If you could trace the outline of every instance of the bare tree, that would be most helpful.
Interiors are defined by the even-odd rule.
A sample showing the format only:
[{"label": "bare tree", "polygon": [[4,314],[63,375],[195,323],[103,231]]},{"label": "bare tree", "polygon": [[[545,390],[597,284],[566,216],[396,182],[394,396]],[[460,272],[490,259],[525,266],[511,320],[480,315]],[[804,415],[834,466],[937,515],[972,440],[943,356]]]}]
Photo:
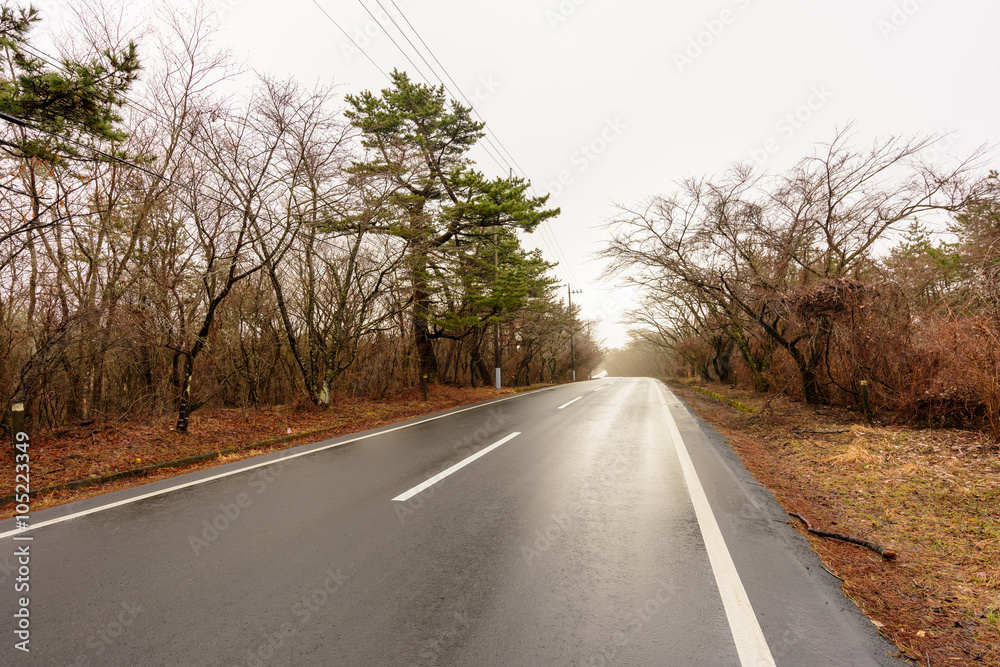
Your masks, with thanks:
[{"label": "bare tree", "polygon": [[933,143],[931,138],[879,140],[869,151],[852,148],[849,129],[838,131],[832,141],[822,145],[787,173],[768,179],[755,176],[747,166],[735,166],[719,180],[688,179],[674,196],[653,198],[642,209],[624,209],[612,223],[612,240],[603,255],[611,260],[609,275],[622,275],[657,298],[657,290],[673,295],[688,292],[716,314],[714,326],[731,338],[754,374],[759,388],[764,367],[747,332],[755,328],[790,355],[799,371],[804,398],[810,403],[824,401],[824,387],[818,377],[829,347],[832,323],[828,312],[801,307],[801,290],[814,283],[851,276],[867,278],[871,273],[878,241],[919,215],[958,212],[979,195],[983,185],[975,175],[979,153],[944,170],[920,161],[920,152]]}]

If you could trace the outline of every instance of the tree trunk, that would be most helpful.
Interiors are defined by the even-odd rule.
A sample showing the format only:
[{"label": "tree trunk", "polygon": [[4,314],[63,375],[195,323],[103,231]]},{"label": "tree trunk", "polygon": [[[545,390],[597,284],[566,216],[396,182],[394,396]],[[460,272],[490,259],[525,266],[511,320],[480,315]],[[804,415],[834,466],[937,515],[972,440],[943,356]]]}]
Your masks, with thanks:
[{"label": "tree trunk", "polygon": [[733,350],[735,345],[733,341],[727,337],[719,337],[714,344],[716,354],[712,361],[712,365],[721,383],[729,383],[732,377],[732,363],[731,359]]},{"label": "tree trunk", "polygon": [[182,360],[183,370],[181,376],[182,385],[178,405],[178,419],[175,427],[178,432],[187,432],[190,414],[190,399],[193,370],[193,361],[189,355],[183,355]]},{"label": "tree trunk", "polygon": [[752,375],[754,388],[757,392],[766,393],[769,389],[769,382],[766,375],[768,368],[770,355],[765,351],[759,359],[755,356],[748,340],[741,332],[734,332],[731,336]]},{"label": "tree trunk", "polygon": [[412,319],[415,349],[419,366],[419,379],[423,400],[428,401],[428,383],[437,383],[437,370],[433,344],[429,328],[430,298],[425,282],[420,275],[419,268],[413,277],[414,289],[413,317]]},{"label": "tree trunk", "polygon": [[805,402],[810,405],[819,405],[822,401],[822,397],[817,376],[814,370],[810,368],[800,368]]},{"label": "tree trunk", "polygon": [[320,406],[324,405],[323,394],[325,393],[328,401],[328,392],[324,392],[319,388],[315,368],[312,363],[308,369],[299,347],[295,332],[280,283],[276,274],[276,268],[273,262],[267,262],[268,276],[272,285],[280,318],[284,329],[289,348],[297,367],[301,374],[308,397],[314,405]]},{"label": "tree trunk", "polygon": [[[489,369],[486,365],[481,352],[479,343],[473,345],[470,354],[470,358],[473,374],[474,381],[477,375],[479,380],[481,380],[483,386],[489,386],[492,382]],[[472,383],[476,386],[475,382]]]},{"label": "tree trunk", "polygon": [[413,323],[414,327],[415,345],[419,366],[421,392],[424,401],[428,401],[428,384],[437,382],[437,376],[436,361],[432,341],[429,335],[428,326],[426,318],[415,315]]},{"label": "tree trunk", "polygon": [[791,352],[799,370],[803,393],[804,402],[809,405],[817,405],[824,401],[816,370],[819,364],[819,358],[817,354],[806,355],[794,346],[786,348]]}]

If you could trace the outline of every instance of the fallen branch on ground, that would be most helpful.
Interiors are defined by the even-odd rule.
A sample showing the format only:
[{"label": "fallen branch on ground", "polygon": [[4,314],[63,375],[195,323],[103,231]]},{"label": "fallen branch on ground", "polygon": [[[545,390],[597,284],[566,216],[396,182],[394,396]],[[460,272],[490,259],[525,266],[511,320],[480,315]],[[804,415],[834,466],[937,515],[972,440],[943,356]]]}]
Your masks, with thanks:
[{"label": "fallen branch on ground", "polygon": [[840,434],[849,432],[849,429],[829,430],[799,430],[793,429],[793,433],[808,434]]},{"label": "fallen branch on ground", "polygon": [[804,523],[808,532],[817,536],[840,540],[861,546],[869,549],[877,553],[887,560],[892,560],[896,559],[896,552],[885,549],[879,545],[866,540],[837,533],[820,530],[813,528],[809,521],[799,514],[789,511],[789,515],[798,519]]}]

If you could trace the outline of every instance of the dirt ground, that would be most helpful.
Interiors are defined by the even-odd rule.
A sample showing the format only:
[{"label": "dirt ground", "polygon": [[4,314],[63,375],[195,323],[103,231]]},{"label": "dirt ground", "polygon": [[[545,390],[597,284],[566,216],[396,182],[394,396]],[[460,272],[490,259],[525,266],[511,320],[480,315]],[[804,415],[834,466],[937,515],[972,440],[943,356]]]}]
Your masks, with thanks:
[{"label": "dirt ground", "polygon": [[[897,553],[897,560],[888,560],[862,547],[809,534],[809,539],[829,569],[844,581],[843,589],[901,651],[899,657],[920,665],[1000,665],[1000,450],[984,433],[963,430],[919,429],[887,424],[865,424],[857,414],[833,408],[816,409],[776,397],[766,397],[716,384],[702,387],[717,397],[671,382],[675,391],[732,443],[747,468],[772,491],[787,511],[801,513],[815,528],[868,540]],[[789,517],[804,533],[803,524]]]}]

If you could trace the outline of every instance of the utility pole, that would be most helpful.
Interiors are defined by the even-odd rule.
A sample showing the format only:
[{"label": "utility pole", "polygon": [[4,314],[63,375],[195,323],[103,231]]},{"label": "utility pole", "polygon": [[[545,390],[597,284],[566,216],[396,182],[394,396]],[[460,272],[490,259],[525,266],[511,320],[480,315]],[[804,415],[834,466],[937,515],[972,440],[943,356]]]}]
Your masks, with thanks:
[{"label": "utility pole", "polygon": [[[588,320],[587,325],[587,339],[589,340],[593,340],[591,334],[591,324]],[[592,372],[588,370],[588,380],[594,379],[592,377]]]},{"label": "utility pole", "polygon": [[[495,378],[495,389],[499,391],[501,388],[501,357],[500,344],[499,319],[494,321],[493,330]],[[494,251],[494,287],[496,287],[499,279],[498,246],[498,229],[494,227],[493,235]],[[509,179],[513,181],[513,167],[510,167]]]},{"label": "utility pole", "polygon": [[[571,323],[571,336],[570,340],[571,358],[572,381],[576,382],[575,356],[574,337],[574,333],[573,323]],[[568,304],[570,316],[572,317],[572,293],[582,293],[582,290],[571,290],[571,285],[567,283]]]},{"label": "utility pole", "polygon": [[[495,372],[495,390],[501,390],[501,359],[500,344],[499,323],[498,319],[494,321],[494,350]],[[498,261],[498,249],[497,245],[498,237],[496,228],[495,227],[493,236],[494,246],[495,288],[499,278]]]}]

